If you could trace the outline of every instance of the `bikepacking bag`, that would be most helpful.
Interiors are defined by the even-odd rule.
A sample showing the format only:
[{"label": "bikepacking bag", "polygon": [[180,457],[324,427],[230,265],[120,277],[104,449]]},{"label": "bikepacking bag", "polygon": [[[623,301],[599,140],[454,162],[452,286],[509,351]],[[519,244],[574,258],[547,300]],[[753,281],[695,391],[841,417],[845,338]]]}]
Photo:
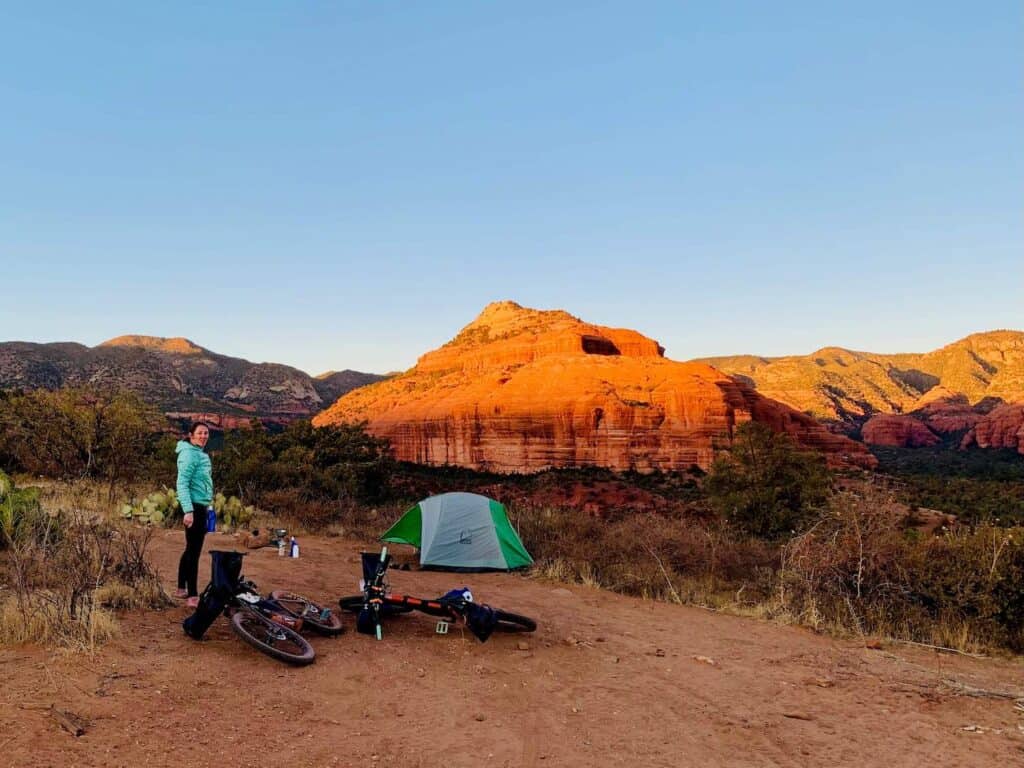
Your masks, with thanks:
[{"label": "bikepacking bag", "polygon": [[194,613],[183,621],[182,625],[185,633],[195,640],[200,640],[218,616],[222,614],[227,604],[228,596],[218,589],[211,583],[204,590],[200,598],[199,603]]},{"label": "bikepacking bag", "polygon": [[497,617],[494,609],[487,605],[469,604],[467,607],[466,619],[467,625],[472,633],[482,642],[485,642],[492,634],[497,624]]},{"label": "bikepacking bag", "polygon": [[211,557],[211,584],[218,588],[228,592],[232,596],[237,592],[241,575],[242,564],[245,553],[233,551],[213,550],[209,553]]},{"label": "bikepacking bag", "polygon": [[373,612],[368,606],[364,606],[357,615],[356,624],[357,631],[363,634],[374,635],[376,632],[376,624],[373,617]]},{"label": "bikepacking bag", "polygon": [[[380,553],[374,552],[362,552],[361,555],[363,578],[364,583],[369,584],[376,578],[378,568],[381,563],[381,558]],[[389,554],[384,562],[386,567],[390,563],[391,555]]]},{"label": "bikepacking bag", "polygon": [[211,551],[211,581],[204,590],[194,613],[182,622],[184,632],[194,639],[199,641],[237,592],[240,578],[243,553],[224,551]]}]

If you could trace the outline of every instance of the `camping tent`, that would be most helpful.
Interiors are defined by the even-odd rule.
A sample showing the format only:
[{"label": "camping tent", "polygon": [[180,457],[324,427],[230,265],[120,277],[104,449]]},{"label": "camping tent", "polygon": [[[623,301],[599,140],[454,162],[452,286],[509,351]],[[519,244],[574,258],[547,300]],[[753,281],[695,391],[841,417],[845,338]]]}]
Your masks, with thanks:
[{"label": "camping tent", "polygon": [[477,494],[461,492],[453,492],[427,498],[412,507],[380,538],[384,541],[409,544],[420,548],[420,563],[422,567],[458,570],[507,570],[527,566],[533,562],[509,521],[504,506],[496,500]]}]

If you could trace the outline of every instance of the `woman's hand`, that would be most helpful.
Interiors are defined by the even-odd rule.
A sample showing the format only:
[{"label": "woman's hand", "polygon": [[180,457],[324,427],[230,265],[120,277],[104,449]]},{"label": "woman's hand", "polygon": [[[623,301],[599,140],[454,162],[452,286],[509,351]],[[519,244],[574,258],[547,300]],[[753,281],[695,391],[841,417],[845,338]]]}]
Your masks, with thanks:
[{"label": "woman's hand", "polygon": [[194,521],[194,516],[192,512],[188,512],[190,513],[185,513],[183,520],[185,527],[187,528],[191,527]]}]

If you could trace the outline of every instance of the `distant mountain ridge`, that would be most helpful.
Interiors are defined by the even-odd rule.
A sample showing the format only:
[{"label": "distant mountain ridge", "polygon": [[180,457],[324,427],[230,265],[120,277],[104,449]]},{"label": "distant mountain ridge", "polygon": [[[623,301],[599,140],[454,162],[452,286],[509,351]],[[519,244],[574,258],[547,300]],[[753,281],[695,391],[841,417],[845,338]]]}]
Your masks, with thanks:
[{"label": "distant mountain ridge", "polygon": [[998,330],[973,334],[931,352],[890,354],[855,351],[837,347],[827,347],[807,355],[768,357],[745,355],[700,358],[694,361],[707,363],[755,387],[760,393],[821,419],[841,423],[854,429],[875,414],[909,413],[935,400],[963,397],[972,405],[985,402],[1024,402],[1024,331]]},{"label": "distant mountain ridge", "polygon": [[699,359],[754,387],[761,393],[831,424],[835,430],[859,436],[870,445],[911,448],[944,444],[962,447],[1009,448],[1024,454],[1024,331],[998,330],[973,334],[928,353],[881,354],[828,347],[808,355],[769,358],[747,355]]},{"label": "distant mountain ridge", "polygon": [[0,342],[0,389],[54,389],[65,386],[119,387],[137,393],[143,400],[180,419],[199,414],[224,426],[235,426],[255,417],[265,423],[286,423],[298,418],[308,418],[350,390],[385,378],[376,374],[351,371],[332,372],[316,378],[290,366],[272,363],[258,363],[215,353],[187,339],[125,335],[92,347],[72,342],[45,343]]}]

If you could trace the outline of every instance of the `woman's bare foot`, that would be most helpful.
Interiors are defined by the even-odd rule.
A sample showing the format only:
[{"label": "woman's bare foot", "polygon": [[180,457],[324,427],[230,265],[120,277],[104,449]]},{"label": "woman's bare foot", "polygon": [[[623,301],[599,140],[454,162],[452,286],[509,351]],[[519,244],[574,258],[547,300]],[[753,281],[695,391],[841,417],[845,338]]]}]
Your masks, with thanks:
[{"label": "woman's bare foot", "polygon": [[198,596],[192,596],[187,599],[186,604],[188,607],[193,608],[198,607],[199,601]]},{"label": "woman's bare foot", "polygon": [[187,597],[187,592],[185,588],[179,588],[175,590],[174,596],[178,598],[183,598]]}]

